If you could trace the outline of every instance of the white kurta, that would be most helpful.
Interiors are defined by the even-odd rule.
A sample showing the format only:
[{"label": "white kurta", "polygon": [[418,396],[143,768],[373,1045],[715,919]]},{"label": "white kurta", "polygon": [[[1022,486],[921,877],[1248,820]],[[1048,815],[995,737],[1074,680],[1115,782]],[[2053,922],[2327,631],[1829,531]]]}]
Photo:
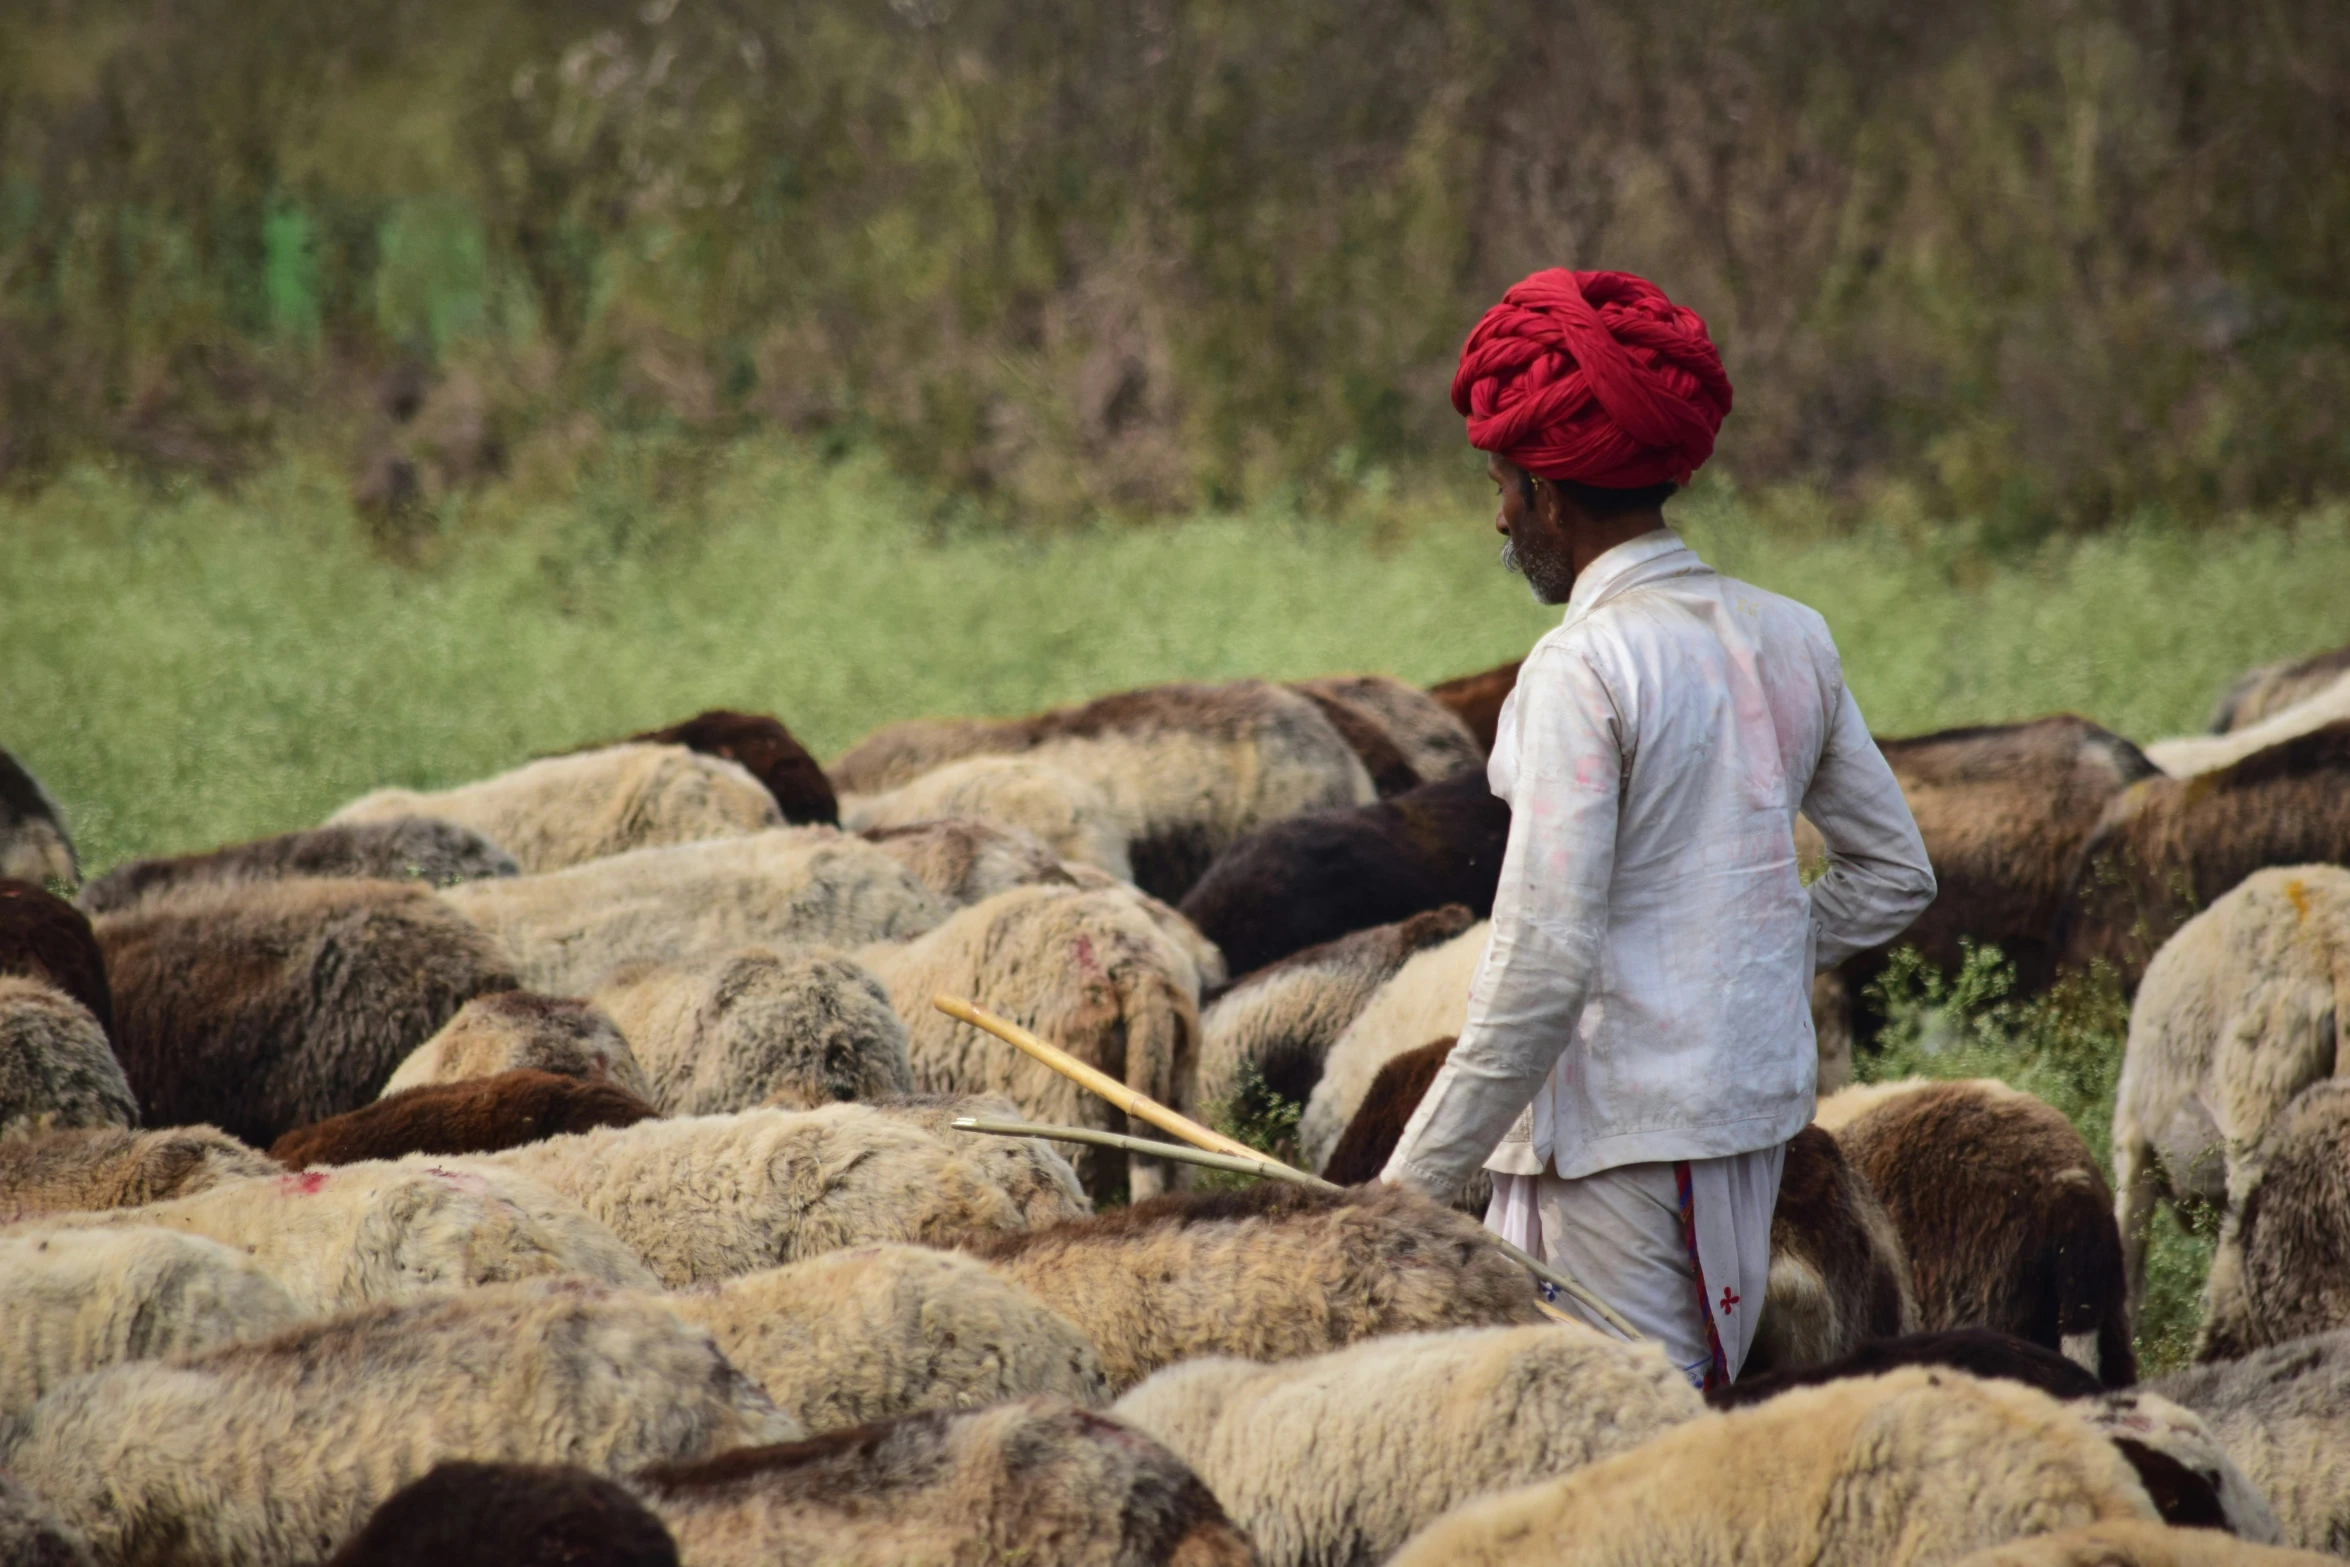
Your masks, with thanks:
[{"label": "white kurta", "polygon": [[[1715,573],[1667,529],[1609,550],[1577,579],[1561,625],[1534,646],[1501,715],[1488,778],[1513,812],[1490,933],[1457,1045],[1411,1119],[1383,1176],[1438,1195],[1456,1191],[1481,1162],[1498,1174],[1493,1222],[1531,1235],[1539,1214],[1542,1251],[1683,1354],[1714,1316],[1734,1374],[1758,1314],[1781,1147],[1813,1114],[1817,1065],[1808,994],[1813,973],[1897,935],[1934,896],[1935,882],[1914,821],[1848,690],[1825,622],[1802,605]],[[1807,890],[1798,875],[1792,827],[1799,811],[1811,818],[1828,848],[1829,870]],[[1692,1236],[1662,1193],[1686,1162],[1700,1191]],[[1722,1283],[1752,1306],[1742,1317],[1716,1299]],[[1695,1278],[1707,1274],[1707,1311],[1698,1311]]]}]

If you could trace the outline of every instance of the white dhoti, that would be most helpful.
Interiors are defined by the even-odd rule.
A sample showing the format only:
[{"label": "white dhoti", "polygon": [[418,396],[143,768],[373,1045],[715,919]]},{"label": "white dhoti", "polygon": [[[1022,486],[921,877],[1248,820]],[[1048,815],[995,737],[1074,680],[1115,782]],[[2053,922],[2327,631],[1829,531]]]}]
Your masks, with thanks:
[{"label": "white dhoti", "polygon": [[[1647,1337],[1657,1340],[1698,1387],[1734,1380],[1753,1341],[1764,1301],[1770,1258],[1770,1231],[1784,1161],[1785,1144],[1721,1158],[1626,1165],[1577,1179],[1496,1173],[1486,1226],[1579,1281]],[[1608,1331],[1572,1299],[1559,1296],[1555,1306]]]}]

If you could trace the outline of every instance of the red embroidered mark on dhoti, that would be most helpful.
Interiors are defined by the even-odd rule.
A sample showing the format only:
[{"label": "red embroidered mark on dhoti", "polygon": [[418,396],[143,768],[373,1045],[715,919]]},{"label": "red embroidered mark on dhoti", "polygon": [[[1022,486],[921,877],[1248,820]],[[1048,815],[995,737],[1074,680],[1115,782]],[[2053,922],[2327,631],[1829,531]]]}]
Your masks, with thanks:
[{"label": "red embroidered mark on dhoti", "polygon": [[1733,1292],[1730,1287],[1725,1286],[1722,1292],[1722,1297],[1719,1309],[1724,1315],[1732,1311],[1742,1298]]},{"label": "red embroidered mark on dhoti", "polygon": [[[1730,1384],[1730,1374],[1714,1316],[1708,1305],[1709,1297],[1695,1232],[1693,1190],[1689,1162],[1679,1160],[1674,1166],[1680,1222],[1691,1264],[1709,1356],[1703,1387],[1708,1391]],[[1725,1310],[1738,1299],[1726,1284],[1724,1290]]]}]

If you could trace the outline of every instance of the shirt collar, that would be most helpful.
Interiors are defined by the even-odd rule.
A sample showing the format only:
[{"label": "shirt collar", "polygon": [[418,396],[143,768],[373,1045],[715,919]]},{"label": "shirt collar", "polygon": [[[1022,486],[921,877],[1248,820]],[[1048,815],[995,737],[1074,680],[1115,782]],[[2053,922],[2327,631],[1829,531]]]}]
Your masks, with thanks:
[{"label": "shirt collar", "polygon": [[1671,528],[1660,527],[1613,547],[1597,558],[1576,578],[1562,620],[1575,620],[1619,593],[1660,579],[1709,569]]}]

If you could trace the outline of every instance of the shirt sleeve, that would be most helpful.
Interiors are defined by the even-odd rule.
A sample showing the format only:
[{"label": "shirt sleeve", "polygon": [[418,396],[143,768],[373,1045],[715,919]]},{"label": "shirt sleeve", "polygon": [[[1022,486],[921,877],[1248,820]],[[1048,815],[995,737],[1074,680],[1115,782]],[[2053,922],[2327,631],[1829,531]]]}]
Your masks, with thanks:
[{"label": "shirt sleeve", "polygon": [[1899,935],[1933,899],[1938,888],[1921,837],[1892,772],[1868,730],[1849,689],[1840,687],[1838,708],[1829,738],[1801,808],[1826,843],[1828,869],[1809,889],[1816,967],[1822,971]]},{"label": "shirt sleeve", "polygon": [[1521,672],[1517,717],[1518,758],[1510,831],[1501,867],[1488,944],[1471,987],[1467,1017],[1460,1039],[1403,1132],[1381,1179],[1448,1200],[1489,1156],[1544,1082],[1571,1039],[1599,965],[1606,931],[1623,773],[1634,742],[1606,685],[1585,657],[1562,647]]}]

